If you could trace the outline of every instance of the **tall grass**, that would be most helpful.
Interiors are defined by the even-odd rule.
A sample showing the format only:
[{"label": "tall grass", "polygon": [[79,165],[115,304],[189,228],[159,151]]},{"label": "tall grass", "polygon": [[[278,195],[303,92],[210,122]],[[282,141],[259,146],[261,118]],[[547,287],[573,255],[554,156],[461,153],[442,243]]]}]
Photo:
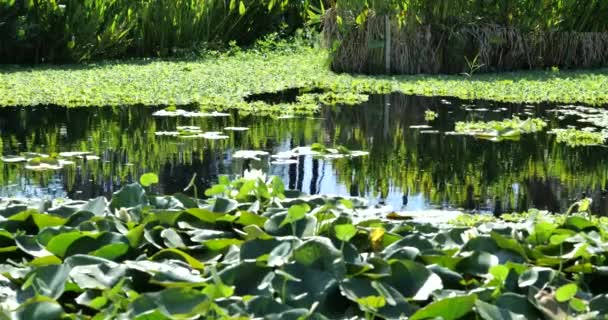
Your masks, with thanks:
[{"label": "tall grass", "polygon": [[391,42],[391,71],[397,73],[453,73],[470,72],[469,61],[478,61],[480,71],[496,71],[553,66],[566,67],[591,67],[604,66],[608,64],[608,1],[601,0],[443,0],[335,0],[325,20],[325,35],[335,50],[332,65],[335,71],[383,73],[383,41],[385,30],[383,17],[388,14],[395,30]]},{"label": "tall grass", "polygon": [[0,63],[34,63],[46,61],[79,61],[102,58],[111,58],[129,56],[166,56],[182,49],[190,50],[203,45],[210,46],[227,44],[231,41],[241,44],[250,44],[263,35],[284,29],[289,32],[302,25],[301,8],[303,3],[299,1],[259,0],[17,0],[0,0]]},{"label": "tall grass", "polygon": [[608,1],[600,0],[455,0],[334,0],[333,9],[337,10],[346,23],[357,23],[363,21],[363,17],[373,14],[389,14],[403,23],[425,25],[442,25],[446,26],[476,24],[495,24],[520,28],[524,31],[537,30],[595,32],[608,30],[608,24],[605,18],[608,14]]}]

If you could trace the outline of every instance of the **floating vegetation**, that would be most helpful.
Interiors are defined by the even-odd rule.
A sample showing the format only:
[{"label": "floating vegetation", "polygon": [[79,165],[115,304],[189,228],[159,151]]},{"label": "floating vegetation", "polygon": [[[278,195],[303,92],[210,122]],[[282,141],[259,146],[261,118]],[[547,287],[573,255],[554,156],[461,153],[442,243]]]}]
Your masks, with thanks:
[{"label": "floating vegetation", "polygon": [[438,130],[420,130],[419,132],[422,134],[437,134],[441,132]]},{"label": "floating vegetation", "polygon": [[50,157],[34,157],[36,158],[31,158],[27,160],[25,165],[25,169],[35,171],[39,171],[58,170],[62,168],[67,165],[71,165],[76,164],[72,161]]},{"label": "floating vegetation", "polygon": [[78,106],[165,105],[186,106],[197,105],[205,109],[220,110],[236,109],[254,112],[294,113],[296,109],[301,111],[310,108],[316,111],[316,104],[283,104],[279,106],[258,102],[246,102],[243,98],[253,93],[268,93],[277,92],[290,88],[316,88],[327,91],[373,94],[391,92],[430,96],[450,96],[465,99],[479,99],[509,102],[536,102],[549,101],[565,103],[585,103],[596,105],[608,103],[605,90],[608,85],[608,77],[605,73],[588,71],[561,71],[557,74],[540,71],[528,71],[512,73],[475,75],[466,81],[460,76],[397,76],[390,78],[332,73],[325,65],[327,51],[302,48],[288,54],[247,51],[227,56],[189,61],[173,61],[147,60],[143,63],[99,63],[93,68],[75,68],[63,66],[3,67],[11,72],[0,72],[0,106],[26,106],[43,105]]},{"label": "floating vegetation", "polygon": [[430,110],[426,110],[424,114],[424,118],[425,120],[431,122],[429,121],[434,121],[438,116],[438,114],[434,111]]},{"label": "floating vegetation", "polygon": [[202,138],[210,140],[228,139],[229,137],[225,135],[221,132],[211,131],[213,132],[203,132],[200,127],[194,126],[178,126],[176,131],[161,131],[155,132],[155,135],[160,136],[172,136],[182,138]]},{"label": "floating vegetation", "polygon": [[308,103],[319,103],[323,105],[333,106],[338,105],[355,105],[363,103],[368,101],[369,95],[365,94],[361,94],[348,92],[327,92],[323,93],[307,93],[297,97],[299,102]]},{"label": "floating vegetation", "polygon": [[165,109],[153,113],[153,116],[162,117],[186,117],[190,118],[199,117],[226,117],[231,115],[227,113],[223,113],[215,111],[209,113],[207,112],[194,112],[186,111],[181,109],[169,110]]},{"label": "floating vegetation", "polygon": [[277,159],[276,161],[286,160],[297,157],[309,155],[319,158],[328,159],[351,158],[369,155],[369,152],[363,151],[350,150],[343,146],[339,146],[335,148],[329,148],[319,143],[315,143],[310,146],[298,147],[288,151],[280,152],[271,156],[272,158]]},{"label": "floating vegetation", "polygon": [[250,159],[259,161],[262,160],[258,157],[262,156],[266,156],[270,154],[269,153],[265,151],[257,150],[239,150],[234,153],[233,154],[233,158],[242,159]]},{"label": "floating vegetation", "polygon": [[77,151],[73,152],[61,152],[60,151],[59,156],[68,158],[77,157],[83,157],[91,154],[91,152],[83,151]]},{"label": "floating vegetation", "polygon": [[605,143],[606,139],[606,132],[597,132],[589,130],[581,130],[573,128],[569,128],[567,129],[554,129],[548,132],[556,135],[556,141],[559,143],[564,143],[571,147],[586,146],[597,145],[601,145]]},{"label": "floating vegetation", "polygon": [[48,171],[59,170],[68,165],[74,165],[75,162],[64,158],[75,158],[89,160],[97,160],[99,157],[91,155],[90,152],[62,152],[58,154],[49,155],[40,153],[25,152],[20,155],[7,155],[0,158],[2,162],[14,164],[24,164],[24,168],[27,170],[36,171]]},{"label": "floating vegetation", "polygon": [[245,127],[225,127],[224,130],[231,131],[246,131],[250,129],[246,127]]},{"label": "floating vegetation", "polygon": [[[504,319],[598,319],[607,312],[604,286],[608,235],[608,219],[574,211],[568,215],[554,215],[538,211],[505,215],[500,218],[481,215],[459,215],[449,220],[428,222],[391,211],[386,218],[369,214],[375,210],[360,199],[307,195],[286,191],[282,180],[252,169],[246,172],[247,178],[231,181],[221,176],[220,183],[206,190],[204,200],[183,195],[161,196],[151,194],[139,184],[131,184],[114,193],[109,201],[103,197],[85,201],[55,202],[48,210],[34,202],[0,200],[2,252],[10,257],[3,266],[3,312],[13,312],[7,318],[30,319],[30,315],[44,315],[44,319],[79,318],[156,319],[293,319],[297,318],[324,319],[340,318],[345,314],[354,319],[430,319]],[[159,182],[155,176],[142,176],[141,181],[147,185]],[[548,302],[559,317],[545,317]]]},{"label": "floating vegetation", "polygon": [[589,124],[595,126],[599,128],[608,129],[608,110],[601,108],[597,108],[584,106],[570,105],[566,105],[549,111],[551,111],[558,115],[561,121],[567,117],[574,117],[578,118],[577,122],[585,124]]},{"label": "floating vegetation", "polygon": [[518,140],[521,134],[534,133],[542,130],[548,125],[544,120],[537,118],[531,118],[524,120],[514,117],[514,118],[501,121],[479,122],[457,122],[455,126],[455,132],[469,135],[484,139],[495,141],[499,141],[508,139],[513,140]]}]

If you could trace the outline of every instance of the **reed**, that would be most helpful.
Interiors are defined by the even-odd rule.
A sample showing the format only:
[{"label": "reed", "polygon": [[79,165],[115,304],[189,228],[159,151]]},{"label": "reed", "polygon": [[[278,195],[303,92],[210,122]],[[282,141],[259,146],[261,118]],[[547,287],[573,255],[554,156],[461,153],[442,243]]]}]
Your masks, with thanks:
[{"label": "reed", "polygon": [[608,66],[608,25],[602,17],[608,15],[608,2],[591,0],[553,1],[489,1],[467,0],[435,1],[397,0],[380,2],[352,0],[337,0],[325,16],[324,31],[326,42],[333,45],[332,69],[339,72],[384,73],[383,62],[384,15],[390,15],[392,24],[391,51],[391,72],[401,74],[434,73],[470,73],[474,71],[505,71],[528,68],[561,67],[559,68]]}]

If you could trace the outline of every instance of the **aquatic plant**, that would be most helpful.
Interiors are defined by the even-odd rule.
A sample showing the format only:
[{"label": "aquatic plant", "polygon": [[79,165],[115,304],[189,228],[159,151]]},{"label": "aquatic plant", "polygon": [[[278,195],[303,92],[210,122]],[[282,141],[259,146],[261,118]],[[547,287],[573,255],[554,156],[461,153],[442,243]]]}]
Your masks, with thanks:
[{"label": "aquatic plant", "polygon": [[186,318],[198,319],[307,317],[325,319],[348,315],[358,318],[392,319],[402,317],[413,319],[477,317],[494,320],[493,314],[508,315],[512,318],[542,319],[556,314],[569,317],[597,318],[607,312],[604,285],[606,218],[584,214],[554,215],[536,211],[499,218],[434,222],[430,223],[420,219],[392,219],[376,215],[377,211],[357,198],[310,196],[288,191],[278,178],[230,181],[223,176],[218,184],[205,191],[208,200],[195,199],[179,194],[162,196],[149,193],[139,184],[125,186],[108,200],[102,197],[86,201],[56,201],[48,207],[33,201],[0,200],[2,254],[8,258],[0,271],[4,278],[2,310],[8,310],[16,319],[30,319],[32,314],[43,315],[45,319],[76,318]]},{"label": "aquatic plant", "polygon": [[327,57],[327,51],[300,48],[292,53],[261,53],[254,51],[243,51],[230,56],[225,55],[190,61],[143,60],[127,62],[109,62],[79,66],[42,66],[32,67],[0,66],[0,106],[21,106],[54,105],[73,107],[139,105],[180,107],[198,105],[206,112],[237,108],[243,112],[259,114],[291,114],[295,111],[311,113],[318,111],[319,103],[315,102],[284,103],[274,105],[259,101],[247,102],[243,99],[251,94],[278,92],[290,88],[318,89],[336,93],[363,94],[383,94],[392,92],[428,96],[449,96],[467,99],[481,99],[506,102],[532,103],[536,102],[585,103],[596,105],[608,103],[608,98],[602,88],[608,84],[608,77],[603,70],[591,71],[562,71],[558,74],[539,71],[532,71],[504,74],[489,74],[475,75],[466,81],[458,76],[408,76],[384,77],[354,76],[329,72],[323,62]]},{"label": "aquatic plant", "polygon": [[539,118],[531,118],[524,120],[514,117],[514,118],[501,121],[479,122],[457,122],[455,125],[455,132],[457,133],[471,135],[480,138],[498,141],[505,139],[518,139],[521,134],[534,133],[542,130],[548,125],[545,121]]},{"label": "aquatic plant", "polygon": [[586,130],[582,130],[573,128],[566,129],[554,129],[549,132],[556,135],[556,141],[559,143],[564,143],[571,147],[587,146],[596,145],[603,145],[606,140],[606,134],[603,132],[599,132]]},{"label": "aquatic plant", "polygon": [[438,117],[438,114],[434,111],[430,110],[426,110],[424,116],[424,117],[427,122],[430,122],[434,120]]},{"label": "aquatic plant", "polygon": [[197,52],[217,48],[237,49],[235,44],[250,45],[261,39],[261,49],[270,48],[279,31],[282,36],[297,35],[296,29],[303,27],[303,19],[306,12],[305,3],[300,1],[252,0],[203,0],[199,1],[185,0],[166,1],[160,0],[117,0],[113,1],[97,0],[36,0],[28,1],[0,0],[0,63],[75,62],[137,56],[155,56],[196,55]]}]

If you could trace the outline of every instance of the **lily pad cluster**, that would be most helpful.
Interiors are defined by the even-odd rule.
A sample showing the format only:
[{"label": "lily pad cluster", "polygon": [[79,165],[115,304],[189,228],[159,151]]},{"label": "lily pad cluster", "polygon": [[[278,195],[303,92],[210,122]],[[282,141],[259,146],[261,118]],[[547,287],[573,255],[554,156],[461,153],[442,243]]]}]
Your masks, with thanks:
[{"label": "lily pad cluster", "polygon": [[306,93],[297,97],[297,100],[302,103],[318,103],[326,106],[345,105],[357,105],[369,101],[369,95],[350,92],[329,92],[321,93]]},{"label": "lily pad cluster", "polygon": [[154,134],[160,136],[172,136],[182,138],[202,138],[212,140],[228,139],[229,137],[225,135],[221,132],[211,131],[213,132],[206,132],[202,131],[200,127],[196,126],[178,126],[176,131],[159,131]]},{"label": "lily pad cluster", "polygon": [[160,110],[153,113],[153,116],[162,117],[182,117],[191,118],[214,117],[226,117],[230,115],[227,113],[223,113],[215,111],[211,112],[188,111],[180,109],[172,108],[168,108],[166,109]]},{"label": "lily pad cluster", "polygon": [[56,154],[49,155],[40,153],[25,152],[18,155],[7,155],[0,158],[1,161],[6,163],[23,164],[25,169],[35,171],[48,171],[61,169],[66,166],[75,164],[74,159],[95,160],[99,160],[98,156],[93,155],[89,152],[63,152]]},{"label": "lily pad cluster", "polygon": [[491,140],[494,141],[499,141],[507,139],[512,140],[517,140],[523,134],[534,133],[542,130],[548,125],[545,121],[539,118],[529,118],[525,120],[522,120],[516,117],[515,117],[501,121],[479,122],[457,122],[455,128],[455,132],[459,134],[464,134],[474,136],[478,138]]},{"label": "lily pad cluster", "polygon": [[261,161],[261,157],[268,156],[273,159],[270,164],[279,165],[283,165],[297,163],[297,158],[303,156],[312,156],[316,158],[329,159],[335,159],[359,157],[368,155],[370,153],[363,151],[351,150],[343,146],[338,146],[335,148],[329,148],[319,143],[315,143],[310,146],[297,147],[290,150],[281,152],[271,155],[268,152],[259,150],[238,150],[233,154],[233,158],[242,159],[247,159]]},{"label": "lily pad cluster", "polygon": [[594,131],[595,128],[583,129],[567,128],[569,129],[554,129],[549,132],[556,135],[556,141],[559,143],[564,143],[571,147],[585,146],[598,145],[603,145],[606,140],[606,133]]},{"label": "lily pad cluster", "polygon": [[438,116],[437,112],[436,112],[432,110],[426,110],[424,114],[424,117],[425,121],[430,122],[435,120]]},{"label": "lily pad cluster", "polygon": [[207,200],[191,198],[182,194],[167,196],[150,195],[138,184],[129,185],[114,194],[109,202],[103,197],[87,201],[70,201],[63,203],[28,203],[11,200],[0,201],[0,252],[4,257],[0,270],[3,292],[2,310],[9,310],[16,319],[186,319],[332,319],[336,318],[417,319],[564,319],[569,316],[595,320],[608,313],[606,287],[607,219],[578,214],[553,216],[540,212],[486,219],[462,218],[452,222],[431,224],[402,220],[398,221],[361,214],[368,209],[362,200],[320,196],[312,197],[286,190],[280,178],[230,181],[222,176],[219,183],[206,191]]}]

